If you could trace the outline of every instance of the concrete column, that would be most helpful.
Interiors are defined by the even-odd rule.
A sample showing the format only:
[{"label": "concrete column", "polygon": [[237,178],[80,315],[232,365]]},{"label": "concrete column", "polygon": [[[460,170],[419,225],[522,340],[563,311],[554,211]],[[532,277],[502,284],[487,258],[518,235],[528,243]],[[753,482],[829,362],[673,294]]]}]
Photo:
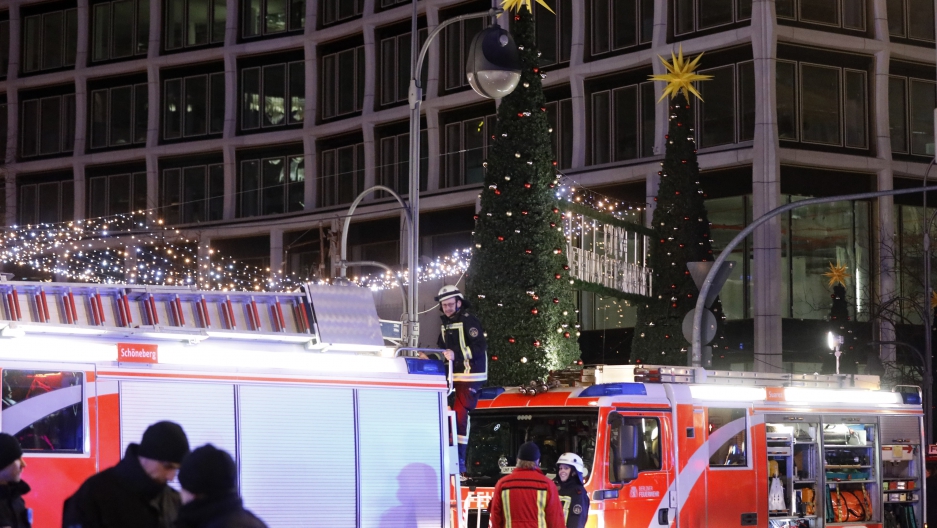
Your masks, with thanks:
[{"label": "concrete column", "polygon": [[1,183],[5,186],[5,225],[12,226],[17,224],[16,176],[16,172],[5,167],[5,181]]},{"label": "concrete column", "polygon": [[[879,276],[877,292],[872,295],[872,307],[873,313],[876,305],[886,303],[899,294],[897,283],[897,260],[899,248],[896,233],[894,197],[882,197],[878,200],[875,242],[878,246],[878,263],[872,263],[871,277]],[[874,148],[878,158],[888,161],[887,168],[877,171],[877,190],[886,190],[893,189],[893,178],[888,100],[890,51],[887,45],[883,50],[875,53],[874,72],[874,97],[871,103]],[[876,39],[887,41],[888,37],[885,0],[875,0],[872,5]],[[877,318],[872,322],[877,332],[877,339],[883,341],[894,341],[896,337],[893,322],[884,318]],[[892,345],[883,345],[879,351],[882,362],[893,363],[896,358],[896,348]]]},{"label": "concrete column", "polygon": [[587,108],[584,81],[584,75],[570,75],[570,83],[572,112],[573,144],[571,166],[573,168],[580,168],[586,166],[589,160],[586,159],[587,143],[588,129],[587,131],[586,116]]},{"label": "concrete column", "polygon": [[[431,42],[427,55],[424,60],[428,63],[427,72],[427,82],[423,89],[425,99],[429,99],[437,96],[440,76],[440,50],[441,42],[444,37],[441,33]],[[427,6],[425,11],[427,24],[428,32],[432,32],[439,23],[439,13],[438,8],[431,6]]]},{"label": "concrete column", "polygon": [[571,51],[570,58],[570,67],[574,67],[584,63],[585,57],[585,28],[586,10],[585,8],[586,2],[582,1],[571,2],[572,11],[569,15],[572,19]]},{"label": "concrete column", "polygon": [[82,219],[87,218],[86,211],[86,202],[85,167],[86,163],[76,161],[73,165],[73,197],[74,219]]},{"label": "concrete column", "polygon": [[[756,85],[756,121],[753,151],[753,218],[758,218],[781,204],[779,146],[776,104],[777,21],[774,0],[753,0],[752,39]],[[754,339],[754,369],[763,372],[782,372],[781,251],[781,219],[776,217],[754,231],[753,257]]]},{"label": "concrete column", "polygon": [[[362,105],[362,115],[366,115],[374,113],[376,96],[376,79],[379,66],[377,56],[377,46],[375,43],[375,29],[373,25],[368,24],[363,27],[364,50],[365,60],[365,72],[364,93]],[[366,4],[370,0],[365,0]]]},{"label": "concrete column", "polygon": [[223,157],[224,185],[223,219],[232,220],[236,217],[238,197],[236,180],[238,171],[236,159],[236,148],[233,144],[227,143],[222,147]]},{"label": "concrete column", "polygon": [[284,262],[284,247],[283,240],[284,230],[281,228],[274,228],[269,231],[270,249],[270,277],[277,279],[281,279],[285,273]]}]

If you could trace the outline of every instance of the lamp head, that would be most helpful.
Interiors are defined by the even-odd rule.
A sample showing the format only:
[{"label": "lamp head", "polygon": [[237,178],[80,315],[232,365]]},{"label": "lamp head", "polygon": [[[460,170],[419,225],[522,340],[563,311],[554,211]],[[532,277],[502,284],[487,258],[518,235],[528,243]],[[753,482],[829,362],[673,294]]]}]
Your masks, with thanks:
[{"label": "lamp head", "polygon": [[466,75],[469,82],[474,91],[486,98],[499,99],[513,92],[520,80],[521,68],[518,50],[509,32],[496,24],[483,30],[475,36],[469,49],[466,67]]},{"label": "lamp head", "polygon": [[843,336],[838,335],[830,331],[827,335],[827,343],[828,347],[832,350],[836,350],[836,349],[845,342]]}]

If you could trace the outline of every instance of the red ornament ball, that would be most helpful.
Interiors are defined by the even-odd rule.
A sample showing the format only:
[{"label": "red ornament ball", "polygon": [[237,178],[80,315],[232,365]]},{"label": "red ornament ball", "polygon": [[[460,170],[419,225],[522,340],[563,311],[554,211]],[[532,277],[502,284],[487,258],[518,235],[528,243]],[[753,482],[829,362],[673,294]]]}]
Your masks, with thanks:
[{"label": "red ornament ball", "polygon": [[[570,333],[568,332],[564,332],[564,338],[568,338],[570,337]],[[581,365],[581,362],[580,363]]]},{"label": "red ornament ball", "polygon": [[536,347],[540,347],[541,344],[539,340],[534,340],[533,342],[533,346]]},{"label": "red ornament ball", "polygon": [[562,275],[558,273],[556,274],[555,275],[555,279],[561,279],[562,277]]},{"label": "red ornament ball", "polygon": [[553,302],[554,304],[558,304],[560,302],[558,298],[553,298]]},{"label": "red ornament ball", "polygon": [[516,342],[515,338],[511,337],[509,337],[508,340],[508,342],[512,344]]},{"label": "red ornament ball", "polygon": [[533,185],[529,182],[526,182],[525,181],[524,186],[526,189],[530,189],[532,186]]},{"label": "red ornament ball", "polygon": [[525,249],[525,253],[528,254],[532,254],[532,250],[530,249]]},{"label": "red ornament ball", "polygon": [[490,358],[494,361],[498,361],[499,357],[495,355]]},{"label": "red ornament ball", "polygon": [[504,237],[503,236],[499,236],[497,237],[498,241],[504,241]]},{"label": "red ornament ball", "polygon": [[530,312],[534,315],[537,315],[539,312],[537,308],[532,308]]}]

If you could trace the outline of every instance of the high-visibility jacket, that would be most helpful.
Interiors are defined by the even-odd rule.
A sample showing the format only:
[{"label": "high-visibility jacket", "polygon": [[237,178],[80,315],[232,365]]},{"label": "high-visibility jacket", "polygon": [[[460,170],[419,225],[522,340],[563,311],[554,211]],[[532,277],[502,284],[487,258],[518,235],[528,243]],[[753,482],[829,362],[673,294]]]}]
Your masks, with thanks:
[{"label": "high-visibility jacket", "polygon": [[442,322],[441,333],[437,344],[439,348],[453,350],[454,354],[453,367],[453,382],[482,382],[487,380],[487,344],[483,330],[478,319],[463,309],[450,317],[442,315]]},{"label": "high-visibility jacket", "polygon": [[489,508],[490,528],[565,528],[566,524],[563,515],[563,511],[555,484],[537,469],[515,469],[511,474],[501,479],[496,486]]}]

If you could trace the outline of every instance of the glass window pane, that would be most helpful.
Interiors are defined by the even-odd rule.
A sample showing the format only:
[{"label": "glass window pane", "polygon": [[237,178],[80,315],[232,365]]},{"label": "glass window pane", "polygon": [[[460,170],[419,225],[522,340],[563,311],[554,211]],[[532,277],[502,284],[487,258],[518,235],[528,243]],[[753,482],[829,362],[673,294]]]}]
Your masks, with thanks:
[{"label": "glass window pane", "polygon": [[614,133],[614,161],[628,160],[636,158],[638,154],[638,86],[633,86],[613,90],[614,104],[614,113],[612,126]]},{"label": "glass window pane", "polygon": [[806,65],[801,65],[802,81],[801,95],[802,99],[802,141],[830,144],[841,144],[840,129],[840,93],[841,89],[840,70],[836,68]]},{"label": "glass window pane", "polygon": [[60,182],[61,200],[61,213],[58,221],[69,221],[75,219],[74,210],[74,182],[70,180],[66,181]]},{"label": "glass window pane", "polygon": [[286,77],[286,66],[282,64],[263,67],[263,85],[264,115],[263,126],[277,126],[285,124],[285,99]]},{"label": "glass window pane", "polygon": [[206,185],[206,166],[197,166],[193,167],[186,167],[183,171],[183,180],[182,184],[183,194],[183,223],[194,223],[203,221],[207,219],[205,216],[207,192]]},{"label": "glass window pane", "polygon": [[739,141],[753,140],[754,136],[756,110],[755,97],[755,86],[754,63],[751,61],[738,64],[738,73],[739,77],[738,82],[740,112],[739,119]]},{"label": "glass window pane", "polygon": [[904,78],[898,77],[888,77],[888,129],[891,136],[891,152],[908,152],[908,105],[907,82]]},{"label": "glass window pane", "polygon": [[287,0],[266,0],[265,34],[268,34],[281,32],[287,30]]},{"label": "glass window pane", "polygon": [[41,66],[41,33],[40,29],[41,21],[41,16],[30,16],[25,18],[24,29],[24,71],[29,72],[39,70]]},{"label": "glass window pane", "polygon": [[359,144],[355,146],[355,159],[356,163],[355,174],[355,179],[354,181],[355,185],[353,193],[355,198],[364,188],[364,151],[363,144]]},{"label": "glass window pane", "polygon": [[209,134],[223,133],[224,125],[224,113],[225,97],[224,78],[225,74],[221,72],[209,75],[210,88],[209,113]]},{"label": "glass window pane", "polygon": [[210,42],[215,43],[219,43],[224,42],[226,27],[226,10],[227,6],[225,0],[212,0],[212,17]]},{"label": "glass window pane", "polygon": [[105,60],[110,58],[109,50],[110,22],[110,3],[97,4],[93,7],[92,52],[92,60],[95,61]]},{"label": "glass window pane", "polygon": [[149,39],[150,5],[149,0],[137,0],[136,36],[135,54],[146,54],[148,50]]},{"label": "glass window pane", "polygon": [[10,45],[9,40],[9,20],[5,20],[0,22],[0,78],[6,78],[8,72]]},{"label": "glass window pane", "polygon": [[646,157],[653,156],[656,136],[655,119],[656,121],[656,101],[654,87],[653,83],[642,83],[640,88],[641,92],[641,156]]},{"label": "glass window pane", "polygon": [[796,81],[796,63],[778,61],[776,68],[778,126],[780,139],[797,140],[797,114],[795,85]]},{"label": "glass window pane", "polygon": [[609,125],[610,114],[609,101],[610,93],[606,91],[598,93],[592,95],[592,144],[593,164],[600,164],[609,163],[610,159],[609,145],[611,141]]},{"label": "glass window pane", "polygon": [[304,171],[304,156],[292,156],[288,158],[289,164],[288,202],[287,207],[287,212],[299,211],[304,208],[305,176]]},{"label": "glass window pane", "polygon": [[163,171],[161,200],[162,214],[166,223],[170,225],[179,223],[181,219],[181,169],[168,169]]},{"label": "glass window pane", "polygon": [[112,215],[126,213],[130,212],[130,174],[121,174],[108,177],[108,215]]},{"label": "glass window pane", "polygon": [[209,165],[209,201],[208,220],[219,220],[223,218],[224,195],[224,166],[220,164]]},{"label": "glass window pane", "polygon": [[851,71],[845,71],[845,106],[844,113],[845,145],[849,147],[866,148],[868,144],[867,133],[867,115],[866,76],[865,72]]},{"label": "glass window pane", "polygon": [[619,0],[613,3],[612,36],[612,49],[619,49],[637,44],[637,0]]},{"label": "glass window pane", "polygon": [[242,69],[241,98],[241,128],[245,130],[254,129],[260,127],[260,67]]},{"label": "glass window pane", "polygon": [[445,160],[446,168],[445,175],[446,179],[444,187],[452,187],[460,185],[462,180],[461,149],[461,123],[454,123],[446,126],[445,132],[446,140],[446,156]]},{"label": "glass window pane", "polygon": [[40,100],[40,154],[46,154],[57,153],[61,151],[61,140],[62,118],[61,97],[48,97]]},{"label": "glass window pane", "polygon": [[904,0],[886,0],[886,6],[888,22],[889,34],[892,36],[905,37],[905,33]]},{"label": "glass window pane", "polygon": [[201,75],[199,76],[189,77],[184,80],[185,94],[184,135],[186,136],[203,135],[207,133],[207,76]]},{"label": "glass window pane", "polygon": [[37,222],[36,213],[36,185],[22,185],[19,190],[19,204],[18,209],[19,223],[25,225],[33,224]]},{"label": "glass window pane", "polygon": [[461,86],[463,81],[462,74],[462,69],[463,65],[462,61],[461,44],[462,40],[461,33],[461,24],[456,23],[449,26],[444,30],[445,36],[444,54],[445,76],[445,81],[444,85],[446,90],[457,88]]},{"label": "glass window pane", "polygon": [[[397,136],[396,147],[396,178],[391,178],[391,188],[397,190],[398,194],[404,195],[409,193],[409,134],[404,134]],[[421,148],[421,157],[423,152]]]},{"label": "glass window pane", "polygon": [[130,85],[125,87],[114,88],[110,90],[110,107],[109,111],[110,123],[110,129],[109,144],[112,146],[130,144],[132,139],[132,118],[133,114],[130,110],[134,107],[132,105],[133,89]]},{"label": "glass window pane", "polygon": [[94,177],[89,179],[88,206],[88,218],[99,218],[107,215],[107,177],[102,176],[100,177]]},{"label": "glass window pane", "polygon": [[347,203],[353,201],[355,197],[354,190],[355,168],[355,148],[352,146],[338,149],[337,154],[337,174],[335,174],[338,190],[338,203]]},{"label": "glass window pane", "polygon": [[746,446],[748,445],[745,409],[722,409],[710,407],[708,411],[708,437],[712,437],[715,431],[724,428],[732,434],[721,446],[709,441],[710,458],[709,463],[710,467],[737,466],[747,466]]},{"label": "glass window pane", "polygon": [[240,212],[239,216],[243,217],[256,216],[258,213],[259,191],[260,185],[260,164],[259,160],[251,160],[241,162],[240,199]]},{"label": "glass window pane", "polygon": [[935,41],[935,6],[933,0],[908,0],[908,12],[911,16],[908,17],[908,38],[930,41]]},{"label": "glass window pane", "polygon": [[[396,78],[396,93],[393,97],[393,101],[406,100],[408,95],[411,65],[411,34],[409,33],[397,38],[397,53]],[[424,65],[427,63],[424,58]],[[423,83],[421,86],[427,86]]]},{"label": "glass window pane", "polygon": [[485,142],[485,123],[484,118],[479,118],[466,121],[463,123],[464,173],[464,179],[463,184],[467,184],[480,183],[484,181],[484,169],[483,165],[485,156],[484,152]]},{"label": "glass window pane", "polygon": [[559,12],[559,62],[570,62],[572,29],[572,0],[558,0]]},{"label": "glass window pane", "polygon": [[185,0],[166,0],[166,11],[167,11],[165,24],[166,30],[166,37],[165,48],[168,50],[182,48],[184,44],[184,39],[185,31],[184,27],[185,9]]},{"label": "glass window pane", "polygon": [[305,110],[305,83],[304,62],[294,62],[289,64],[289,98],[290,102],[289,115],[289,123],[298,123],[303,122]]},{"label": "glass window pane", "polygon": [[776,0],[776,13],[779,18],[788,18],[792,19],[795,17],[795,13],[794,0]]},{"label": "glass window pane", "polygon": [[244,37],[251,37],[261,35],[262,25],[262,0],[246,0],[243,2],[244,8],[244,23],[243,31]]},{"label": "glass window pane", "polygon": [[132,211],[142,211],[148,209],[147,202],[147,174],[144,172],[133,173],[132,188]]},{"label": "glass window pane", "polygon": [[134,53],[134,47],[133,24],[128,22],[134,20],[134,4],[133,0],[122,0],[113,2],[113,13],[114,21],[118,23],[113,24],[113,49],[112,58],[116,58],[130,56]]},{"label": "glass window pane", "polygon": [[186,39],[186,46],[193,46],[207,44],[210,38],[210,29],[211,25],[210,12],[210,0],[187,0],[188,11],[187,16]]},{"label": "glass window pane", "polygon": [[356,78],[355,91],[355,111],[360,111],[363,105],[365,73],[365,68],[364,47],[362,46],[357,48],[356,53],[356,63],[355,74]]},{"label": "glass window pane", "polygon": [[335,55],[330,55],[323,58],[322,94],[322,114],[323,118],[329,118],[335,116]]},{"label": "glass window pane", "polygon": [[63,51],[64,41],[64,11],[57,11],[42,15],[42,69],[50,69],[62,67],[64,63]]},{"label": "glass window pane", "polygon": [[703,100],[699,105],[701,118],[700,123],[700,147],[706,147],[733,143],[735,139],[735,84],[733,66],[728,66],[707,71],[707,74],[714,75],[712,80],[699,83],[699,88]]},{"label": "glass window pane", "polygon": [[592,55],[608,52],[610,48],[611,37],[609,33],[610,29],[610,8],[609,4],[611,0],[592,0]]},{"label": "glass window pane", "polygon": [[182,79],[175,79],[165,81],[164,102],[164,139],[173,139],[181,136],[182,109]]},{"label": "glass window pane", "polygon": [[733,4],[734,0],[699,0],[699,29],[707,28],[730,23],[733,21]]},{"label": "glass window pane", "polygon": [[89,118],[91,122],[91,148],[107,147],[108,106],[108,90],[95,90],[91,92],[91,109]]},{"label": "glass window pane", "polygon": [[843,0],[843,26],[850,29],[865,30],[865,0]]},{"label": "glass window pane", "polygon": [[541,52],[540,61],[540,65],[550,65],[558,63],[557,42],[557,22],[556,15],[548,11],[538,4],[535,4],[534,12],[535,14],[535,23],[536,41],[537,49]]},{"label": "glass window pane", "polygon": [[262,163],[262,183],[263,187],[262,198],[262,214],[266,215],[273,214],[277,214],[285,212],[284,194],[286,185],[286,173],[285,158],[279,156],[278,158],[264,159]]},{"label": "glass window pane", "polygon": [[133,143],[145,143],[147,138],[148,122],[148,88],[147,84],[139,84],[134,87],[133,119],[134,123]]},{"label": "glass window pane", "polygon": [[738,0],[737,10],[737,20],[747,20],[751,18],[752,12],[752,0]]},{"label": "glass window pane", "polygon": [[559,121],[559,117],[558,113],[559,109],[559,103],[555,102],[549,102],[545,105],[550,134],[551,149],[555,159],[559,160],[559,151],[558,142],[560,134]]},{"label": "glass window pane", "polygon": [[389,38],[382,41],[380,46],[381,60],[380,58],[381,70],[381,104],[388,104],[396,102],[396,89],[397,85],[396,74],[397,70],[396,65],[396,38]]},{"label": "glass window pane", "polygon": [[379,153],[380,157],[378,175],[378,183],[393,189],[397,189],[396,185],[397,163],[396,157],[397,149],[397,136],[393,136],[380,139]]},{"label": "glass window pane", "polygon": [[[35,421],[19,431],[13,432],[24,452],[83,453],[85,440],[83,404],[80,398],[76,403],[69,404],[43,415],[37,416]],[[40,401],[62,401],[66,398],[53,394],[56,390],[60,396],[73,387],[81,387],[83,383],[83,372],[57,371],[11,370],[4,369],[2,376],[2,388],[4,396],[2,408],[6,410],[10,407],[34,397],[33,403]]]},{"label": "glass window pane", "polygon": [[39,104],[38,100],[27,100],[22,102],[22,115],[20,116],[21,122],[22,132],[20,140],[20,148],[22,156],[26,157],[38,155],[39,111]]},{"label": "glass window pane", "polygon": [[800,20],[835,25],[839,25],[838,10],[838,0],[800,0]]},{"label": "glass window pane", "polygon": [[77,9],[67,9],[65,13],[64,51],[64,66],[74,66],[77,53]]},{"label": "glass window pane", "polygon": [[60,221],[60,209],[61,205],[60,186],[59,182],[53,182],[49,183],[42,183],[37,186],[38,196],[37,200],[38,212],[38,219],[39,223],[56,222]]},{"label": "glass window pane", "polygon": [[356,99],[355,96],[355,89],[356,85],[355,78],[355,49],[347,50],[338,54],[338,115],[354,112]]},{"label": "glass window pane", "polygon": [[694,0],[675,0],[675,18],[676,34],[682,34],[692,32],[694,29]]},{"label": "glass window pane", "polygon": [[640,36],[640,43],[650,43],[652,39],[654,23],[654,14],[655,4],[654,0],[640,0],[640,7],[641,27]]},{"label": "glass window pane", "polygon": [[303,29],[305,26],[305,9],[306,5],[305,0],[290,0],[289,12],[290,20],[290,30],[294,30]]},{"label": "glass window pane", "polygon": [[75,131],[75,120],[76,116],[75,109],[75,94],[67,94],[62,97],[62,103],[63,107],[62,114],[62,152],[72,152],[74,147]]},{"label": "glass window pane", "polygon": [[[8,111],[7,104],[0,104],[0,161],[5,161],[8,156],[8,137],[9,133],[8,124]],[[0,225],[3,225],[3,210],[5,210],[5,186],[0,186]]]},{"label": "glass window pane", "polygon": [[911,154],[934,156],[934,124],[933,113],[937,94],[934,83],[915,80],[910,81],[910,126]]},{"label": "glass window pane", "polygon": [[320,206],[326,206],[333,205],[335,201],[335,190],[336,186],[335,179],[335,150],[322,151],[320,171],[321,176],[318,180],[319,186],[317,200]]}]

